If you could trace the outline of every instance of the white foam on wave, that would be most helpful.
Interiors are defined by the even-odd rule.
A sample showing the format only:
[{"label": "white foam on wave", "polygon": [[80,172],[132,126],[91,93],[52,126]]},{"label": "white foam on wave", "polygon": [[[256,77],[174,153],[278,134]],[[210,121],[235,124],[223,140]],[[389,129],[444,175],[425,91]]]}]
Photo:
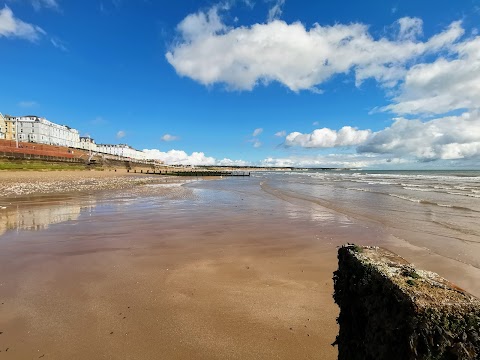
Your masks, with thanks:
[{"label": "white foam on wave", "polygon": [[356,188],[355,188],[347,188],[347,190],[357,191],[366,192],[373,192],[369,190],[368,189]]},{"label": "white foam on wave", "polygon": [[426,188],[412,187],[408,186],[404,186],[403,189],[412,191],[429,192],[433,192],[436,190]]},{"label": "white foam on wave", "polygon": [[448,204],[436,204],[441,207],[453,208],[455,206]]},{"label": "white foam on wave", "polygon": [[480,198],[480,195],[474,194],[465,193],[453,192],[447,192],[448,194],[453,195],[464,196],[476,198]]},{"label": "white foam on wave", "polygon": [[370,181],[366,183],[369,185],[395,185],[395,183],[382,181]]},{"label": "white foam on wave", "polygon": [[421,199],[413,198],[397,194],[393,194],[391,193],[387,195],[405,200],[417,203],[421,203],[422,201]]}]

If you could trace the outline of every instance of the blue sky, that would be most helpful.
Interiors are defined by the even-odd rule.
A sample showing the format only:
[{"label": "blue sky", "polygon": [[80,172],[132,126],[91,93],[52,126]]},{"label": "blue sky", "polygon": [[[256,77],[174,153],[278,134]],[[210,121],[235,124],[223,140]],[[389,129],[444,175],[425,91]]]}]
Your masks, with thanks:
[{"label": "blue sky", "polygon": [[62,0],[0,0],[0,67],[2,71],[2,88],[0,92],[0,112],[14,115],[35,114],[77,128],[82,135],[89,134],[100,143],[127,143],[169,163],[313,166],[339,166],[373,168],[480,168],[480,39],[477,28],[480,24],[480,1],[345,1],[329,2],[294,0],[179,1],[87,0],[82,2]]}]

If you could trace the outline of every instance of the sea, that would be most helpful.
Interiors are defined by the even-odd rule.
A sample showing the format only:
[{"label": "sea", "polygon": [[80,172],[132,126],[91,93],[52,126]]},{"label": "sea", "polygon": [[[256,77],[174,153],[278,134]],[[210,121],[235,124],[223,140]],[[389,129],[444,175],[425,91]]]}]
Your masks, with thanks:
[{"label": "sea", "polygon": [[480,268],[480,171],[321,171],[309,170],[278,173],[270,172],[253,175],[262,179],[262,187],[265,191],[292,198],[301,199],[346,215],[350,218],[378,224],[408,242],[425,248],[440,255]]}]

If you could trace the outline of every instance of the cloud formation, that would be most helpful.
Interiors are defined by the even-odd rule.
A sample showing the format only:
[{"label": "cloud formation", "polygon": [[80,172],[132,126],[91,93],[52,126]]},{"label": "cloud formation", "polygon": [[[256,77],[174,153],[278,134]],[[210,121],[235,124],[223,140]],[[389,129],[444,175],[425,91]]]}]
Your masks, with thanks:
[{"label": "cloud formation", "polygon": [[422,42],[416,38],[421,33],[422,21],[416,18],[401,18],[396,23],[396,38],[390,39],[385,37],[376,39],[369,33],[368,26],[358,23],[324,26],[316,24],[309,28],[298,22],[290,24],[279,20],[274,20],[265,24],[255,24],[251,26],[228,27],[222,20],[217,6],[206,12],[200,12],[187,16],[177,27],[181,39],[166,54],[167,59],[179,75],[188,77],[205,85],[220,83],[226,84],[228,88],[240,90],[251,90],[259,84],[267,84],[273,81],[277,81],[295,92],[306,89],[313,90],[337,74],[354,73],[357,85],[372,77],[382,85],[388,87],[395,86],[404,77],[407,70],[407,64],[424,55],[450,48],[465,33],[460,22],[454,22],[443,31]]},{"label": "cloud formation", "polygon": [[35,101],[20,101],[18,104],[19,107],[28,108],[30,108],[38,105],[39,104]]},{"label": "cloud formation", "polygon": [[296,146],[306,148],[354,147],[359,154],[370,154],[371,156],[384,155],[390,158],[402,158],[414,161],[457,160],[480,159],[480,110],[466,111],[458,116],[446,116],[424,121],[417,119],[411,120],[403,118],[395,118],[392,125],[382,130],[375,132],[368,130],[360,130],[347,126],[337,131],[326,128],[315,130],[311,133],[305,134],[294,132],[287,135],[285,139],[285,146]]},{"label": "cloud formation", "polygon": [[366,154],[331,154],[327,155],[292,156],[291,157],[277,158],[270,157],[261,161],[258,165],[268,167],[321,167],[344,168],[368,168],[389,165],[397,165],[407,163],[407,160],[398,158],[391,159],[386,157],[379,157]]},{"label": "cloud formation", "polygon": [[256,148],[260,148],[262,146],[262,142],[255,138],[250,141],[253,143],[253,147]]},{"label": "cloud formation", "polygon": [[252,134],[253,137],[257,137],[258,136],[263,132],[263,128],[257,128],[257,130],[256,128]]},{"label": "cloud formation", "polygon": [[202,152],[194,152],[189,156],[185,151],[179,150],[172,150],[165,152],[163,152],[157,149],[144,149],[143,151],[147,154],[147,158],[153,159],[157,159],[162,161],[166,164],[195,165],[214,165],[216,161],[213,157],[208,157]]},{"label": "cloud formation", "polygon": [[117,139],[121,139],[125,137],[126,136],[126,132],[122,130],[121,130],[117,132],[116,137]]},{"label": "cloud formation", "polygon": [[282,14],[283,10],[283,7],[285,3],[285,0],[276,0],[274,5],[270,8],[268,13],[268,17],[267,21],[270,22],[274,20],[279,19]]},{"label": "cloud formation", "polygon": [[153,159],[157,159],[162,161],[166,164],[173,165],[192,165],[196,166],[205,165],[236,166],[243,166],[247,165],[247,162],[242,160],[233,160],[226,158],[218,160],[212,157],[208,157],[202,152],[194,152],[189,155],[185,151],[179,150],[172,150],[165,152],[163,152],[157,149],[147,149],[143,150],[147,155],[147,158]]},{"label": "cloud formation", "polygon": [[53,36],[50,40],[51,44],[58,49],[62,50],[60,51],[68,52],[68,49],[63,41],[58,38],[54,38]]},{"label": "cloud formation", "polygon": [[5,6],[0,12],[0,37],[15,38],[19,38],[27,40],[34,42],[40,39],[44,35],[46,35],[46,33],[43,29],[38,26],[27,23],[15,17],[13,13],[9,7]]},{"label": "cloud formation", "polygon": [[478,111],[466,112],[459,116],[452,116],[439,118],[424,122],[417,120],[408,120],[404,118],[397,118],[393,124],[385,129],[375,133],[365,143],[358,147],[358,153],[390,154],[400,157],[413,157],[422,161],[470,159],[480,157],[480,112]]},{"label": "cloud formation", "polygon": [[309,134],[303,134],[299,132],[293,132],[287,135],[285,141],[285,146],[298,146],[308,148],[328,148],[352,146],[363,144],[371,135],[371,130],[359,130],[350,126],[346,126],[337,131],[327,128],[317,129]]},{"label": "cloud formation", "polygon": [[164,134],[161,138],[162,141],[166,142],[175,141],[179,140],[179,138],[180,137],[169,134]]},{"label": "cloud formation", "polygon": [[57,1],[55,0],[31,0],[32,5],[34,8],[34,9],[38,11],[43,8],[46,8],[58,10],[59,9],[59,5]]},{"label": "cloud formation", "polygon": [[441,57],[431,63],[414,65],[407,73],[399,95],[393,99],[393,103],[383,109],[399,114],[417,114],[421,113],[440,114],[453,110],[480,108],[480,36],[457,44],[451,50],[456,56],[450,59]]}]

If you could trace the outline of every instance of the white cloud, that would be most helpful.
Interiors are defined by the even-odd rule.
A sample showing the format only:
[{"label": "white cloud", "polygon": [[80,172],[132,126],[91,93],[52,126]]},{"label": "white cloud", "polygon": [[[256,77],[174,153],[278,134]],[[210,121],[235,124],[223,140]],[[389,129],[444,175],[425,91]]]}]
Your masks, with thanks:
[{"label": "white cloud", "polygon": [[392,159],[385,157],[372,156],[367,154],[332,154],[328,155],[293,156],[284,158],[275,158],[271,157],[263,160],[259,163],[260,166],[271,167],[312,167],[335,168],[367,168],[387,166],[409,163],[410,161],[403,159],[396,158]]},{"label": "white cloud", "polygon": [[68,49],[63,41],[58,38],[53,38],[53,36],[50,40],[53,46],[65,52],[68,52]]},{"label": "white cloud", "polygon": [[27,23],[15,17],[13,13],[9,7],[5,6],[0,12],[0,37],[16,37],[28,40],[33,42],[39,40],[40,37],[46,34],[44,30],[38,26]]},{"label": "white cloud", "polygon": [[59,8],[58,2],[55,0],[31,0],[31,2],[33,6],[37,11],[44,7],[47,8],[54,9],[58,10]]},{"label": "white cloud", "polygon": [[255,129],[252,135],[253,137],[257,137],[258,136],[263,132],[263,128],[259,128]]},{"label": "white cloud", "polygon": [[480,36],[455,45],[452,50],[459,56],[453,59],[440,58],[431,63],[414,65],[406,74],[405,81],[398,96],[393,99],[393,104],[383,108],[399,114],[407,114],[430,113],[439,114],[458,109],[471,109],[480,108]]},{"label": "white cloud", "polygon": [[309,134],[305,134],[298,132],[292,132],[286,136],[285,145],[288,146],[298,146],[308,148],[327,148],[351,146],[362,144],[371,136],[371,130],[359,130],[350,126],[346,126],[337,131],[327,128],[317,129]]},{"label": "white cloud", "polygon": [[214,159],[216,158],[206,156],[203,152],[194,152],[189,155],[185,151],[179,150],[172,150],[165,152],[163,152],[157,149],[146,149],[142,150],[147,154],[147,158],[153,159],[157,159],[162,161],[166,164],[172,165],[176,164],[183,165],[209,165],[232,166],[244,166],[249,164],[245,161],[241,160],[233,160],[226,158],[220,160]]},{"label": "white cloud", "polygon": [[253,144],[251,145],[255,148],[260,148],[262,146],[262,142],[257,138],[253,138],[247,141],[248,142]]},{"label": "white cloud", "polygon": [[293,91],[308,89],[313,90],[336,74],[347,74],[353,71],[358,86],[366,78],[372,78],[386,86],[393,86],[403,79],[408,66],[423,55],[437,52],[443,49],[449,49],[465,33],[460,22],[455,22],[443,31],[423,42],[416,39],[421,33],[421,20],[414,18],[399,19],[397,23],[399,30],[396,38],[392,40],[385,38],[376,39],[369,33],[368,26],[358,23],[323,26],[316,24],[309,29],[299,22],[288,24],[284,21],[274,20],[265,24],[255,24],[251,26],[228,27],[222,20],[218,8],[214,7],[208,11],[187,16],[178,27],[180,39],[165,56],[180,75],[189,77],[205,85],[220,83],[226,84],[229,89],[250,90],[259,84],[267,84],[273,81],[281,83]]},{"label": "white cloud", "polygon": [[233,160],[226,158],[224,158],[224,159],[216,161],[216,165],[223,166],[246,166],[250,165],[250,163],[246,161],[242,160]]},{"label": "white cloud", "polygon": [[25,108],[30,108],[38,105],[39,104],[35,101],[20,101],[18,104],[18,106]]},{"label": "white cloud", "polygon": [[258,139],[253,139],[252,141],[254,149],[255,148],[259,148],[263,145],[262,144]]},{"label": "white cloud", "polygon": [[281,16],[283,11],[283,7],[285,3],[285,0],[276,0],[274,5],[269,10],[268,17],[267,21],[270,22],[274,20],[279,19]]},{"label": "white cloud", "polygon": [[184,40],[189,41],[193,41],[212,36],[219,32],[226,30],[228,28],[222,22],[218,13],[219,9],[218,6],[214,6],[207,12],[200,12],[188,15],[177,27],[177,29],[182,35]]},{"label": "white cloud", "polygon": [[283,130],[281,131],[280,131],[276,133],[275,134],[276,137],[284,137],[286,136],[286,132],[287,131]]},{"label": "white cloud", "polygon": [[409,120],[402,118],[397,118],[391,126],[375,133],[362,145],[357,148],[360,153],[368,152],[378,154],[392,154],[397,157],[413,157],[422,161],[471,159],[480,157],[480,111],[476,110],[472,112],[466,112],[459,116],[452,116],[439,118],[424,122],[417,120]]},{"label": "white cloud", "polygon": [[[369,155],[369,161],[382,159],[389,162],[393,159],[401,159],[407,162],[449,160],[471,160],[480,159],[480,110],[466,111],[458,116],[447,116],[433,119],[428,121],[410,120],[403,118],[395,118],[392,125],[382,130],[375,132],[368,130],[360,130],[347,126],[337,131],[328,128],[318,129],[309,134],[304,134],[297,132],[290,133],[286,136],[285,145],[290,146],[297,146],[307,148],[329,148],[345,146],[355,146],[359,156]],[[313,158],[308,156],[308,162]]]},{"label": "white cloud", "polygon": [[166,142],[175,141],[179,140],[179,138],[180,137],[169,134],[164,134],[161,138],[162,141]]},{"label": "white cloud", "polygon": [[126,136],[126,132],[122,130],[121,130],[119,131],[118,131],[116,135],[117,139],[121,139],[125,137]]},{"label": "white cloud", "polygon": [[398,36],[399,40],[408,40],[415,41],[418,36],[423,34],[423,21],[418,18],[404,17],[397,20],[397,23],[399,27],[399,34]]},{"label": "white cloud", "polygon": [[166,164],[196,165],[214,165],[216,160],[212,157],[208,157],[202,152],[194,152],[189,156],[185,151],[177,150],[171,150],[167,152],[163,152],[157,149],[146,149],[142,150],[147,154],[147,158],[153,159],[157,159],[162,161]]},{"label": "white cloud", "polygon": [[320,122],[319,121],[315,121],[311,124],[314,126],[316,126],[320,125]]}]

